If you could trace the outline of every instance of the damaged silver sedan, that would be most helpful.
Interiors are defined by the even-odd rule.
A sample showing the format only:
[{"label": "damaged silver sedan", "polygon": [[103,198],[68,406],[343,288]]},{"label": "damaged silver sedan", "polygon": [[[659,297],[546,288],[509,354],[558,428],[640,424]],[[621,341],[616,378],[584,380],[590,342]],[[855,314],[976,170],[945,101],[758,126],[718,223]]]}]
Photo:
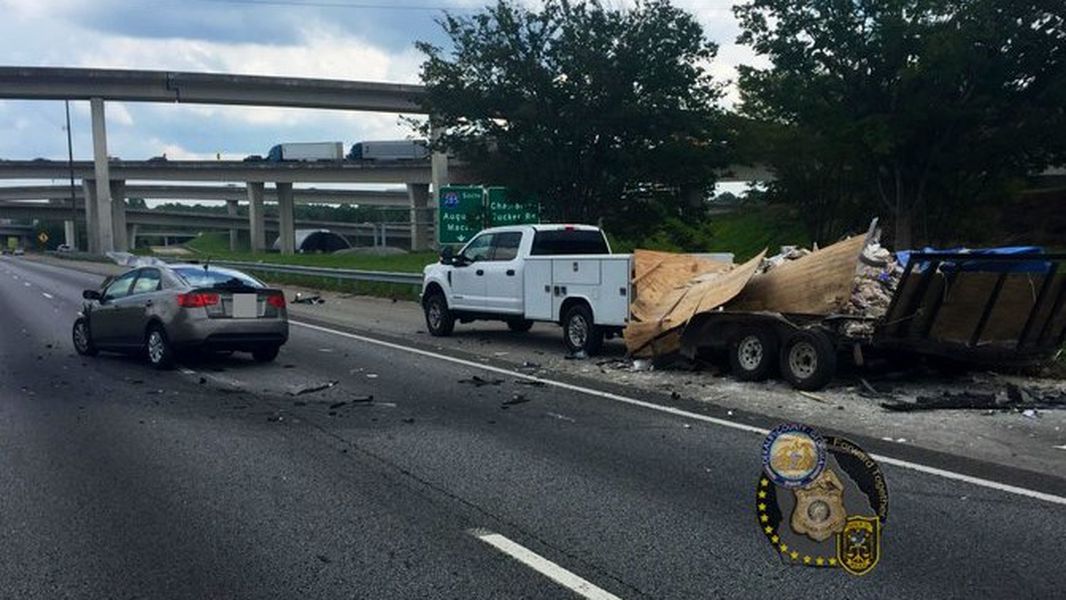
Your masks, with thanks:
[{"label": "damaged silver sedan", "polygon": [[83,307],[73,326],[73,342],[78,354],[91,356],[102,350],[143,354],[152,366],[161,369],[171,368],[179,351],[195,349],[250,352],[257,362],[272,362],[288,338],[288,327],[286,303],[283,293],[242,272],[205,264],[169,264],[154,262],[106,279],[98,290],[85,290]]}]

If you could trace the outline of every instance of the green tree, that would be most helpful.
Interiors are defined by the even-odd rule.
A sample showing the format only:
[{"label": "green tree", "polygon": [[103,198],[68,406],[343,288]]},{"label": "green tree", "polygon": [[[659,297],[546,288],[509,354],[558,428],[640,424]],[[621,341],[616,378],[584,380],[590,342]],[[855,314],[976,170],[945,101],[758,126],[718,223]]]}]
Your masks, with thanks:
[{"label": "green tree", "polygon": [[917,237],[932,238],[975,202],[1003,193],[1011,180],[1063,160],[1066,141],[1066,32],[1061,0],[752,0],[734,9],[743,30],[739,40],[772,61],[771,68],[742,67],[739,72],[743,114],[791,129],[791,144],[807,145],[804,153],[778,157],[784,176],[794,180],[780,184],[778,189],[803,188],[795,179],[805,174],[829,179],[819,190],[844,185],[844,198],[853,195],[885,210],[894,220],[896,247],[911,246]]},{"label": "green tree", "polygon": [[417,46],[427,57],[420,71],[427,90],[425,102],[431,116],[423,131],[443,130],[439,143],[480,169],[485,182],[510,186],[540,199],[546,218],[588,222],[601,220],[620,234],[643,231],[656,221],[699,215],[718,168],[728,163],[728,146],[716,103],[722,92],[705,68],[718,49],[706,39],[698,21],[666,0],[639,0],[632,9],[609,9],[596,2],[572,3],[566,0],[546,0],[538,11],[503,0],[471,16],[446,15],[438,21],[452,42],[448,50],[422,42]]}]

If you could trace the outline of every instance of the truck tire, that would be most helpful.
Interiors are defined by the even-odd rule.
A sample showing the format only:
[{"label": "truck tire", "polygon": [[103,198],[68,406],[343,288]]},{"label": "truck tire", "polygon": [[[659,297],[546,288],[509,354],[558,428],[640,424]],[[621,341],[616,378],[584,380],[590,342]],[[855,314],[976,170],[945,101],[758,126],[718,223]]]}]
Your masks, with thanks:
[{"label": "truck tire", "polygon": [[439,292],[435,292],[426,298],[423,305],[427,328],[431,335],[439,337],[444,337],[448,336],[453,332],[455,324],[455,317],[447,306],[447,301],[444,295]]},{"label": "truck tire", "polygon": [[779,361],[782,376],[796,389],[810,391],[821,389],[832,379],[836,370],[837,357],[834,345],[826,334],[817,330],[799,330],[792,333],[786,340],[782,348]]},{"label": "truck tire", "polygon": [[729,345],[729,359],[733,376],[737,379],[743,381],[763,381],[768,378],[775,368],[778,357],[778,341],[776,333],[769,328],[761,327],[743,327],[731,339]]},{"label": "truck tire", "polygon": [[589,355],[597,354],[602,348],[604,340],[604,332],[602,327],[594,324],[592,313],[588,306],[582,303],[571,306],[564,315],[562,321],[564,342],[570,353],[576,353],[582,351]]},{"label": "truck tire", "polygon": [[510,331],[520,333],[528,332],[533,325],[533,321],[524,319],[514,319],[506,321]]}]

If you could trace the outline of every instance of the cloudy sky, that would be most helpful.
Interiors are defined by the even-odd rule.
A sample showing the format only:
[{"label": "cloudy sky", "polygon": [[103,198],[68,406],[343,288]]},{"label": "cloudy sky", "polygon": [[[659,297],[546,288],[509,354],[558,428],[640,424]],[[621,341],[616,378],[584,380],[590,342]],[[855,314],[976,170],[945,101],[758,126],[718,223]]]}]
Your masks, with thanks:
[{"label": "cloudy sky", "polygon": [[[420,57],[413,44],[418,40],[445,43],[435,19],[445,10],[465,13],[484,5],[484,0],[0,0],[0,64],[16,66],[53,66],[181,70],[417,83]],[[312,110],[125,103],[107,104],[109,154],[127,159],[144,159],[165,153],[170,158],[244,157],[249,154],[263,154],[278,141],[343,141],[347,145],[362,139],[392,139],[405,137],[409,130],[393,115]],[[0,159],[66,158],[63,102],[0,100]],[[722,46],[711,70],[722,79],[732,78],[736,64],[753,62],[750,52],[733,44],[737,31],[730,7],[733,0],[676,0],[676,4],[697,14],[709,37]],[[72,108],[75,159],[91,159],[88,102],[75,102]],[[619,6],[631,0],[605,0],[605,4]]]}]

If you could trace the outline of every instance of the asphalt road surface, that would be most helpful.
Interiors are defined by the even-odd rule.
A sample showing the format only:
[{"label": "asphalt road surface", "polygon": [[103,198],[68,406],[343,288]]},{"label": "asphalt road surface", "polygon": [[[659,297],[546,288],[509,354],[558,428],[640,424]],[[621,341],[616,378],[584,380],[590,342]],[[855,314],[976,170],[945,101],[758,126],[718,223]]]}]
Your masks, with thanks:
[{"label": "asphalt road surface", "polygon": [[[727,597],[790,598],[1061,598],[1066,585],[1061,558],[1066,537],[1066,506],[887,465],[883,466],[890,491],[890,511],[879,565],[866,577],[782,565],[757,529],[751,499],[758,476],[760,435],[565,389],[530,386],[491,371],[296,324],[276,363],[262,366],[241,355],[193,361],[172,372],[157,373],[135,358],[105,355],[90,360],[74,354],[69,333],[84,288],[96,286],[99,276],[3,256],[0,268],[0,596],[6,598],[568,598],[700,598]],[[460,383],[476,375],[499,385]],[[295,393],[333,383],[319,392]]]}]

